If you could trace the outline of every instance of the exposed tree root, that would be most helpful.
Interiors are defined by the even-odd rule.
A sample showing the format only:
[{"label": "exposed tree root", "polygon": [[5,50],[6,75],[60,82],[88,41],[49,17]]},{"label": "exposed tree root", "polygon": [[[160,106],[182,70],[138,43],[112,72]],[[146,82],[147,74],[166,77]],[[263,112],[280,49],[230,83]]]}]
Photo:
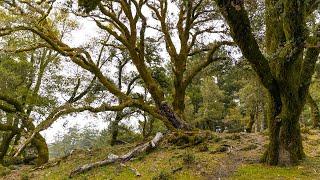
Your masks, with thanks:
[{"label": "exposed tree root", "polygon": [[163,138],[163,134],[159,132],[158,132],[154,138],[150,141],[146,143],[140,145],[136,147],[132,150],[125,154],[121,156],[116,156],[118,155],[111,154],[105,159],[101,161],[96,162],[84,165],[77,168],[70,173],[69,177],[73,177],[78,174],[86,172],[92,169],[110,164],[115,163],[117,162],[122,163],[126,162],[142,153],[146,152],[151,149],[155,148]]}]

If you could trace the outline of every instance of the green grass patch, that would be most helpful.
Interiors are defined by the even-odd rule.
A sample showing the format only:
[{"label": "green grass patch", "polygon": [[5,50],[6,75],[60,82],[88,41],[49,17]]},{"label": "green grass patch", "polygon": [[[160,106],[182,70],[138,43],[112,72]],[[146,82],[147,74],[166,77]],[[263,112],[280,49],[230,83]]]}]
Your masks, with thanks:
[{"label": "green grass patch", "polygon": [[300,165],[291,167],[278,167],[268,166],[260,164],[256,164],[244,165],[240,166],[238,170],[235,173],[230,179],[244,180],[249,179],[269,180],[270,179],[307,179],[305,180],[314,179],[319,179],[320,175],[320,158],[309,158],[302,162]]}]

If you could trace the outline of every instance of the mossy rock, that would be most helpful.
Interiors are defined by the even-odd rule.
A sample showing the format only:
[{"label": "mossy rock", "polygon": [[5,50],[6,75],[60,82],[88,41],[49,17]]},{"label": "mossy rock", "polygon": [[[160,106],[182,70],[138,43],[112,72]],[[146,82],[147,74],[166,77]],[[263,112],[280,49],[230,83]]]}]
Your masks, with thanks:
[{"label": "mossy rock", "polygon": [[230,146],[228,145],[222,144],[224,145],[219,146],[216,150],[212,151],[211,154],[220,153],[222,153],[227,152]]},{"label": "mossy rock", "polygon": [[217,137],[210,132],[206,131],[185,131],[181,132],[181,131],[179,132],[174,132],[170,134],[167,138],[167,142],[170,144],[178,146],[193,146],[198,145],[209,140],[211,140],[217,138]]},{"label": "mossy rock", "polygon": [[247,146],[240,149],[242,151],[248,151],[256,149],[258,146],[254,144],[251,144]]}]

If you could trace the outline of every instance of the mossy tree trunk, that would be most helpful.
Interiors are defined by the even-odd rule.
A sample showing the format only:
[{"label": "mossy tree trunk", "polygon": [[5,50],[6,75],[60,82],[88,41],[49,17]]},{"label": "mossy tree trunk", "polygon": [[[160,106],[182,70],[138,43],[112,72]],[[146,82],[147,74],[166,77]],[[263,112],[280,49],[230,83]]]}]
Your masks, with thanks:
[{"label": "mossy tree trunk", "polygon": [[[9,148],[11,142],[14,137],[18,132],[12,129],[12,130],[3,134],[2,141],[0,147],[0,164],[3,164],[4,157],[7,155]],[[8,113],[6,117],[7,117],[7,121],[6,124],[13,127],[18,127],[18,124],[19,120],[14,118],[13,114],[9,113]]]},{"label": "mossy tree trunk", "polygon": [[[222,14],[226,20],[230,28],[232,37],[241,50],[245,58],[249,61],[265,87],[268,91],[269,97],[269,108],[268,112],[270,144],[261,161],[271,165],[286,164],[295,164],[304,157],[299,122],[299,117],[305,102],[311,79],[314,72],[314,67],[319,55],[319,49],[316,45],[320,38],[320,34],[318,33],[307,35],[305,19],[310,10],[309,8],[310,4],[295,0],[265,0],[266,20],[265,18],[266,32],[265,39],[267,56],[263,55],[251,30],[251,26],[248,14],[245,9],[243,0],[215,0]],[[313,46],[305,48],[306,41]]]},{"label": "mossy tree trunk", "polygon": [[[34,137],[31,142],[31,145],[36,147],[38,155],[38,156],[36,160],[36,165],[39,166],[48,162],[49,158],[49,153],[48,146],[45,140],[41,134],[40,133],[36,133]],[[23,124],[30,132],[34,131],[35,127],[33,123],[26,119],[23,120]]]},{"label": "mossy tree trunk", "polygon": [[48,162],[49,158],[49,150],[47,144],[45,140],[40,133],[37,133],[34,139],[32,140],[31,145],[36,147],[38,154],[38,156],[36,160],[36,165],[39,166],[44,164]]},{"label": "mossy tree trunk", "polygon": [[174,99],[172,105],[173,105],[173,109],[181,118],[185,119],[184,111],[185,109],[185,97],[186,91],[185,87],[181,87],[181,84],[178,84],[177,79],[175,82],[175,88]]},{"label": "mossy tree trunk", "polygon": [[250,118],[246,128],[246,132],[251,133],[252,131],[253,126],[255,122],[255,113],[253,112],[250,113]]},{"label": "mossy tree trunk", "polygon": [[[288,165],[297,164],[304,156],[302,144],[302,140],[300,130],[299,119],[302,109],[303,105],[297,104],[292,103],[291,99],[285,98],[276,100],[270,96],[268,116],[269,128],[270,136],[269,134],[270,141],[269,145],[267,149],[262,158],[262,161],[270,165]],[[282,108],[280,109],[279,104]],[[277,111],[278,108],[280,111]]]},{"label": "mossy tree trunk", "polygon": [[308,92],[307,99],[307,103],[310,107],[311,113],[311,119],[313,128],[317,128],[320,127],[320,114],[319,109],[317,104],[310,94]]},{"label": "mossy tree trunk", "polygon": [[10,144],[15,134],[12,132],[7,132],[3,134],[2,141],[0,147],[0,164],[3,164],[4,157],[5,157],[8,151],[9,147]]}]

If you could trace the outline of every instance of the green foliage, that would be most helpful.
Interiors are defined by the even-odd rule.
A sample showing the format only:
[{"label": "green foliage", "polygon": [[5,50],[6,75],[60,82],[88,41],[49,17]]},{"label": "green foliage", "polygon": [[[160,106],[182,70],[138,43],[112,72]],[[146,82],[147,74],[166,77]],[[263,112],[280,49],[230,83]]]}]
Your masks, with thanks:
[{"label": "green foliage", "polygon": [[81,130],[76,126],[69,128],[67,134],[63,135],[63,137],[57,137],[55,142],[49,146],[50,153],[50,157],[53,158],[60,157],[64,156],[68,154],[73,150],[78,149],[90,149],[96,145],[99,135],[96,130],[92,127],[88,126],[85,127]]},{"label": "green foliage", "polygon": [[101,0],[78,0],[78,4],[81,9],[85,11],[84,12],[88,13],[92,11],[97,7]]},{"label": "green foliage", "polygon": [[201,79],[199,84],[191,86],[188,91],[188,97],[186,100],[186,116],[188,121],[204,129],[209,129],[214,130],[213,126],[222,121],[224,117],[225,113],[225,109],[223,101],[224,97],[224,93],[218,86],[215,81],[215,77],[206,77]]},{"label": "green foliage", "polygon": [[224,114],[224,107],[222,101],[224,97],[223,91],[220,90],[218,86],[214,81],[214,78],[208,77],[203,79],[200,86],[202,87],[200,89],[202,94],[203,102],[202,106],[199,110],[198,117],[198,119],[203,120],[211,119],[212,120],[220,120],[223,118]]},{"label": "green foliage", "polygon": [[18,97],[25,93],[27,91],[26,86],[30,81],[31,79],[31,75],[33,74],[34,70],[32,64],[25,59],[20,59],[19,57],[1,56],[0,57],[0,84],[2,84],[0,87],[0,91],[7,94],[12,96],[13,97]]}]

